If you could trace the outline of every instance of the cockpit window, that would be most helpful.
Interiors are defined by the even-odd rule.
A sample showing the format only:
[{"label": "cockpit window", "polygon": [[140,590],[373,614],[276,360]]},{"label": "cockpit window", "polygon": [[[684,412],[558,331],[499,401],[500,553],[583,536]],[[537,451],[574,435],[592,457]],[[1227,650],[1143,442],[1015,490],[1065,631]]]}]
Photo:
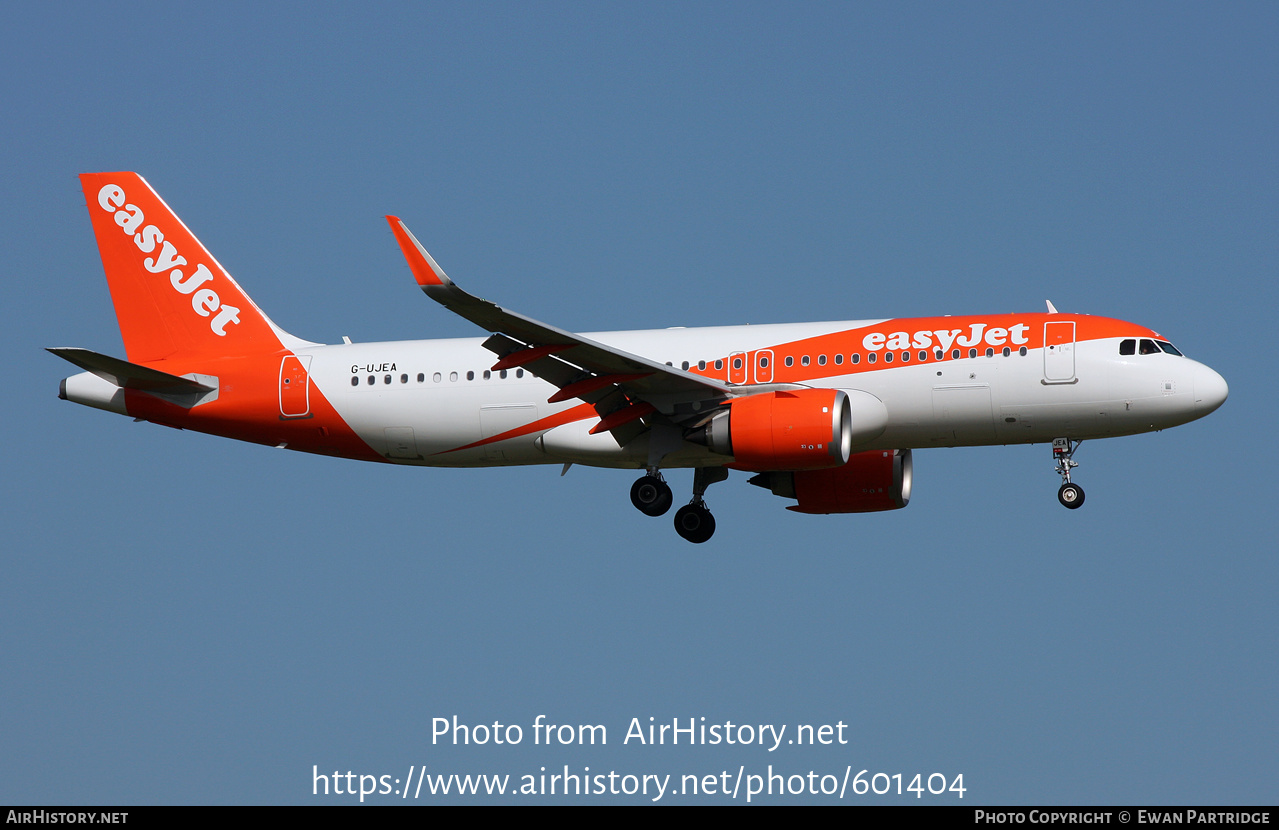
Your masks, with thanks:
[{"label": "cockpit window", "polygon": [[1145,355],[1156,354],[1160,353],[1160,349],[1153,340],[1147,339],[1142,339],[1140,342],[1140,354]]},{"label": "cockpit window", "polygon": [[1136,339],[1126,339],[1120,342],[1119,353],[1122,356],[1129,356],[1135,354],[1136,344]]},{"label": "cockpit window", "polygon": [[1180,351],[1175,348],[1172,344],[1166,341],[1155,341],[1165,353],[1177,356],[1184,356]]}]

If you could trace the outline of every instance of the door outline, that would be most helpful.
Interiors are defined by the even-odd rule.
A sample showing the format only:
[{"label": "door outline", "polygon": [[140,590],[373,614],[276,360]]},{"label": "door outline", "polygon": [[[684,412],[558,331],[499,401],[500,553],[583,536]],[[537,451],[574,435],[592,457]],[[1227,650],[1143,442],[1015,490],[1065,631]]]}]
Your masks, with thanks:
[{"label": "door outline", "polygon": [[773,379],[773,351],[770,349],[756,351],[755,355],[754,366],[755,382],[760,384],[771,383]]},{"label": "door outline", "polygon": [[310,382],[309,375],[310,355],[288,355],[281,360],[278,386],[280,415],[281,419],[294,419],[311,417],[309,401],[309,392]]},{"label": "door outline", "polygon": [[1074,321],[1052,321],[1044,323],[1043,364],[1043,384],[1064,384],[1076,382],[1075,338],[1076,332],[1076,325]]}]

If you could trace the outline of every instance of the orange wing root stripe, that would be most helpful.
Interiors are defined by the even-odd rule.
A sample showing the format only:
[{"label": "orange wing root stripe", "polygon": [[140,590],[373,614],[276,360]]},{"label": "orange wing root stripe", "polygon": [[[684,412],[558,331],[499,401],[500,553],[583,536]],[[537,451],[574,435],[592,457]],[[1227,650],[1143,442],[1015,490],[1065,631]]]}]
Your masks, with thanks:
[{"label": "orange wing root stripe", "polygon": [[643,417],[655,411],[655,407],[648,403],[640,403],[613,412],[601,419],[599,423],[590,430],[590,434],[597,434],[601,432],[608,431],[624,425]]},{"label": "orange wing root stripe", "polygon": [[624,383],[650,376],[647,372],[639,374],[610,374],[593,377],[578,381],[562,388],[548,398],[548,403],[556,403],[578,397],[603,388],[610,385]]}]

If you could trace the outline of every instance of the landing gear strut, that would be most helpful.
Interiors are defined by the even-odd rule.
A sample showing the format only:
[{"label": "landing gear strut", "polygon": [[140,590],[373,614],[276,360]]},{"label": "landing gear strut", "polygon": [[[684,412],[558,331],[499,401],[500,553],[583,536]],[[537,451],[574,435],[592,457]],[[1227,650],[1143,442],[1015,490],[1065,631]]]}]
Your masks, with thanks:
[{"label": "landing gear strut", "polygon": [[1071,482],[1071,469],[1079,465],[1073,459],[1073,455],[1082,442],[1067,438],[1060,438],[1053,441],[1053,456],[1056,463],[1055,467],[1056,471],[1062,478],[1063,482],[1058,492],[1059,503],[1070,509],[1076,509],[1084,504],[1085,496],[1083,488]]},{"label": "landing gear strut", "polygon": [[635,481],[631,488],[630,497],[634,506],[646,515],[656,517],[665,514],[673,504],[673,495],[671,489],[666,483],[656,469],[652,469],[648,474]]},{"label": "landing gear strut", "polygon": [[716,528],[714,517],[705,505],[703,497],[710,484],[724,480],[728,477],[728,470],[724,467],[700,467],[695,469],[692,501],[676,512],[674,521],[676,532],[687,541],[694,543],[703,543],[710,539]]}]

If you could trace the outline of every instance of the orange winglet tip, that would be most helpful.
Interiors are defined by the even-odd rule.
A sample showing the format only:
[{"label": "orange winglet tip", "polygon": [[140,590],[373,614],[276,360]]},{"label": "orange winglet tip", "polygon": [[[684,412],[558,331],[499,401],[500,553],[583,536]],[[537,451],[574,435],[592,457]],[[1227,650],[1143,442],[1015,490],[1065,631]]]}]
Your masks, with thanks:
[{"label": "orange winglet tip", "polygon": [[521,349],[503,356],[490,368],[495,371],[520,367],[552,354],[572,348],[574,344],[552,344]]},{"label": "orange winglet tip", "polygon": [[386,218],[415,279],[420,286],[445,285],[452,283],[448,277],[398,217],[387,214]]},{"label": "orange winglet tip", "polygon": [[647,415],[655,411],[655,407],[648,403],[640,403],[632,406],[617,410],[602,418],[590,431],[591,435],[617,428]]},{"label": "orange winglet tip", "polygon": [[603,388],[607,386],[631,381],[650,376],[650,372],[639,374],[609,374],[589,378],[567,385],[553,394],[547,399],[548,403],[556,403],[575,398]]}]

